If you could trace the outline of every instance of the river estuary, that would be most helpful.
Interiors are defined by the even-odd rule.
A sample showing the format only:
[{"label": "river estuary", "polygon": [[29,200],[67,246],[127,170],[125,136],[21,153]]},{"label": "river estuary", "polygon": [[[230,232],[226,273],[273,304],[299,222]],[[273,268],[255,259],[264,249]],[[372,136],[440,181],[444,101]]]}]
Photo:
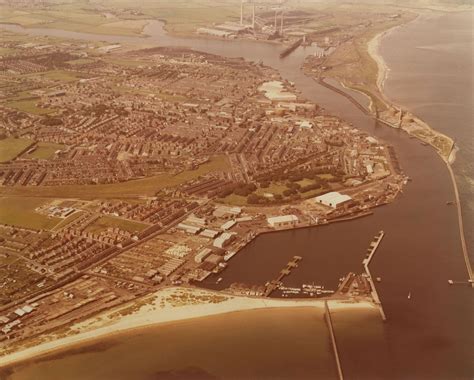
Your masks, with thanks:
[{"label": "river estuary", "polygon": [[[2,28],[31,34],[138,44],[187,46],[205,52],[260,61],[279,70],[283,77],[293,82],[305,97],[367,132],[394,146],[403,170],[413,179],[394,203],[376,209],[374,215],[353,221],[306,229],[263,235],[253,241],[232,260],[218,288],[223,288],[234,282],[262,284],[271,279],[294,254],[304,257],[301,265],[284,280],[289,286],[315,282],[334,289],[339,278],[350,271],[362,272],[361,262],[370,241],[379,230],[384,230],[386,235],[372,262],[372,275],[383,278],[378,288],[388,320],[383,324],[377,315],[336,315],[335,326],[345,378],[470,379],[474,373],[472,361],[473,289],[466,286],[448,286],[447,279],[466,280],[467,274],[460,243],[456,208],[445,204],[455,196],[446,165],[431,147],[424,146],[401,131],[378,125],[346,99],[306,77],[299,69],[306,55],[315,52],[314,48],[300,48],[283,60],[278,57],[282,47],[266,43],[177,38],[166,35],[160,22],[151,22],[145,29],[148,38],[107,36],[46,29],[26,29],[13,25],[3,25]],[[179,377],[159,377],[167,371],[198,379],[230,378],[234,379],[337,378],[326,328],[320,314],[313,310],[303,309],[292,311],[262,310],[208,318],[155,327],[108,339],[68,352],[17,367],[8,379],[151,379]],[[468,248],[473,246],[472,198],[473,159],[472,136],[472,13],[460,13],[416,21],[393,32],[383,39],[380,51],[391,71],[385,85],[386,95],[408,108],[435,128],[454,138],[461,149],[454,167],[460,188],[466,225]]]}]

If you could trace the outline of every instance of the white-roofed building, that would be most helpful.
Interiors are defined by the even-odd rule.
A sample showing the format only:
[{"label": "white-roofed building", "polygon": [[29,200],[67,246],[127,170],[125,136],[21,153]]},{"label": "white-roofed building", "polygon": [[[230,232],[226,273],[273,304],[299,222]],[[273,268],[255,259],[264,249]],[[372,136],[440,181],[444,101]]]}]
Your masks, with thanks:
[{"label": "white-roofed building", "polygon": [[209,248],[204,248],[198,253],[196,255],[194,259],[196,263],[202,263],[205,258],[212,253],[212,250]]},{"label": "white-roofed building", "polygon": [[209,229],[204,229],[201,233],[200,231],[200,236],[201,236],[213,239],[214,238],[221,232]]},{"label": "white-roofed building", "polygon": [[275,228],[295,226],[298,222],[299,221],[297,216],[295,215],[283,215],[281,216],[271,217],[267,218],[267,221],[270,226]]},{"label": "white-roofed building", "polygon": [[29,305],[26,305],[22,307],[22,310],[26,313],[30,313],[35,309]]},{"label": "white-roofed building", "polygon": [[184,222],[186,224],[193,224],[202,227],[204,227],[207,223],[205,218],[201,218],[197,217],[194,215],[189,215]]},{"label": "white-roofed building", "polygon": [[214,240],[213,245],[215,247],[219,248],[223,248],[229,244],[235,237],[235,234],[233,233],[227,232],[223,232],[219,237]]},{"label": "white-roofed building", "polygon": [[338,192],[331,192],[324,194],[313,199],[318,203],[323,204],[330,207],[335,208],[343,207],[349,204],[352,200],[352,198],[348,195],[342,194]]},{"label": "white-roofed building", "polygon": [[21,317],[22,316],[27,313],[23,310],[24,309],[19,308],[15,310],[14,313],[19,316]]},{"label": "white-roofed building", "polygon": [[183,223],[179,223],[176,227],[177,229],[185,231],[187,233],[194,235],[198,233],[201,229],[200,227],[189,225]]},{"label": "white-roofed building", "polygon": [[236,221],[234,220],[229,220],[221,225],[220,228],[225,231],[230,229],[236,225]]},{"label": "white-roofed building", "polygon": [[309,121],[307,120],[303,120],[298,123],[299,127],[305,129],[309,129],[313,128],[313,124]]},{"label": "white-roofed building", "polygon": [[219,218],[226,217],[238,216],[242,213],[242,209],[241,208],[236,206],[232,207],[220,205],[221,206],[216,207],[215,211],[213,213],[214,216]]}]

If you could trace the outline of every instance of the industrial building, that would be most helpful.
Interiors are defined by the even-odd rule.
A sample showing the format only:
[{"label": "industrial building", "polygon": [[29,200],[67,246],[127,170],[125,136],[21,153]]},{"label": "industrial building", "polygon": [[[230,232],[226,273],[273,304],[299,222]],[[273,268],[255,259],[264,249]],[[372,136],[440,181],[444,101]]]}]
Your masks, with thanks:
[{"label": "industrial building", "polygon": [[267,218],[268,225],[274,228],[286,227],[290,227],[295,226],[298,222],[298,217],[295,215],[281,215],[283,216],[271,217]]},{"label": "industrial building", "polygon": [[213,245],[214,247],[219,248],[223,248],[228,245],[231,241],[235,239],[235,233],[225,232],[224,233],[214,240]]},{"label": "industrial building", "polygon": [[242,213],[242,209],[240,207],[234,206],[236,207],[231,207],[222,205],[218,205],[213,213],[214,217],[220,218],[233,217],[238,216]]},{"label": "industrial building", "polygon": [[189,234],[194,235],[200,232],[202,228],[194,226],[185,224],[186,223],[179,223],[176,227],[177,229],[182,230]]},{"label": "industrial building", "polygon": [[223,231],[228,230],[235,226],[237,222],[234,220],[230,220],[228,221],[227,221],[220,226],[220,229],[225,230]]},{"label": "industrial building", "polygon": [[227,38],[233,34],[227,31],[210,28],[205,28],[204,26],[203,28],[199,28],[197,29],[197,33],[202,34],[206,34],[218,37]]},{"label": "industrial building", "polygon": [[221,232],[209,229],[205,229],[198,235],[205,237],[213,239]]},{"label": "industrial building", "polygon": [[331,192],[324,194],[313,199],[317,202],[333,208],[337,208],[347,206],[350,202],[351,204],[352,198],[348,195],[342,194],[338,192]]},{"label": "industrial building", "polygon": [[212,253],[212,250],[209,248],[204,248],[197,254],[196,255],[194,259],[196,263],[202,263],[205,258]]}]

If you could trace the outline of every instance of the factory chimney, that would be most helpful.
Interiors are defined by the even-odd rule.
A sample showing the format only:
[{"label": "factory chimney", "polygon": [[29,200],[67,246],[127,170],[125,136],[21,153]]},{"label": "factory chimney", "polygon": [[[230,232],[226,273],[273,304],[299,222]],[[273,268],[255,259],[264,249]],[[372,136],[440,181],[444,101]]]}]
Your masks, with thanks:
[{"label": "factory chimney", "polygon": [[283,36],[283,24],[284,12],[282,9],[281,14],[281,18],[280,31],[280,35]]},{"label": "factory chimney", "polygon": [[253,7],[252,10],[253,8],[252,21],[252,26],[254,30],[255,28],[255,3],[253,3]]}]

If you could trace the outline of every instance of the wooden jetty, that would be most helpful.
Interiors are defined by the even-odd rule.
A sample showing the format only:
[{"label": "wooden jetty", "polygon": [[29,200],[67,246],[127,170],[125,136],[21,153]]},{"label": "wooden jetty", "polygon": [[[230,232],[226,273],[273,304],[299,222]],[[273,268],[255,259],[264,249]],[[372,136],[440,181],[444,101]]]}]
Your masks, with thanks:
[{"label": "wooden jetty", "polygon": [[266,288],[264,294],[265,297],[267,297],[281,285],[281,282],[284,277],[290,274],[292,269],[298,267],[298,262],[302,260],[302,256],[293,256],[293,259],[287,263],[286,267],[281,270],[277,278],[271,281],[266,284]]},{"label": "wooden jetty", "polygon": [[384,232],[380,231],[378,235],[377,235],[371,243],[367,251],[368,252],[362,263],[364,267],[366,275],[370,285],[372,298],[379,308],[382,318],[385,322],[386,317],[379,297],[371,274],[369,269],[369,265],[380,243],[384,236]]},{"label": "wooden jetty", "polygon": [[324,316],[328,326],[332,345],[337,367],[338,375],[339,380],[343,380],[343,375],[342,368],[338,352],[336,341],[336,339],[333,327],[332,320],[329,307],[328,306],[328,302],[326,301],[324,302],[325,306],[325,312]]}]

